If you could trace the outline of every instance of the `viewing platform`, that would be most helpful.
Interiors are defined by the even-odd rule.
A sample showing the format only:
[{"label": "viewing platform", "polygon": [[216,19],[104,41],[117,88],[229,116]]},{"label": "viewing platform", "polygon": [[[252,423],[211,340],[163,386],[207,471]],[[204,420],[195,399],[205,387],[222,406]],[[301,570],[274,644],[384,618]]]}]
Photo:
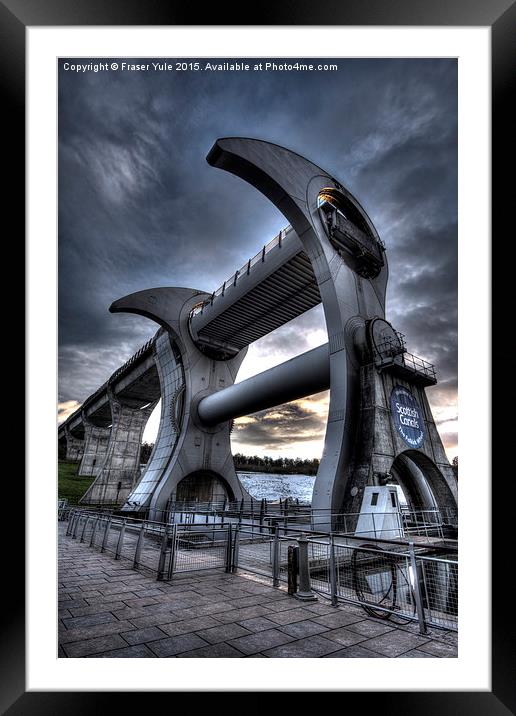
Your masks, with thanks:
[{"label": "viewing platform", "polygon": [[[171,542],[164,524],[160,535],[150,524],[85,512],[68,512],[69,520],[59,521],[59,656],[65,658],[290,658],[453,658],[457,656],[457,633],[452,627],[425,625],[424,634],[411,606],[407,612],[400,597],[396,606],[373,589],[378,609],[346,599],[344,590],[337,600],[324,592],[328,568],[328,542],[318,541],[310,551],[309,570],[313,591],[308,595],[301,591],[303,576],[293,595],[287,565],[293,544],[303,544],[292,535],[276,541],[269,535],[258,537],[244,531],[237,540],[231,528],[225,527],[207,544],[175,525]],[[360,574],[386,571],[395,576],[400,596],[410,587],[405,556],[359,550]],[[356,571],[355,552],[346,545],[337,545],[336,565],[343,576],[350,565]],[[426,619],[436,621],[437,605],[428,590],[423,604]],[[431,581],[434,588],[442,582],[442,572]],[[341,580],[339,589],[346,590],[350,585]],[[390,615],[383,607],[390,607],[397,613]],[[392,559],[400,560],[394,572]]]}]

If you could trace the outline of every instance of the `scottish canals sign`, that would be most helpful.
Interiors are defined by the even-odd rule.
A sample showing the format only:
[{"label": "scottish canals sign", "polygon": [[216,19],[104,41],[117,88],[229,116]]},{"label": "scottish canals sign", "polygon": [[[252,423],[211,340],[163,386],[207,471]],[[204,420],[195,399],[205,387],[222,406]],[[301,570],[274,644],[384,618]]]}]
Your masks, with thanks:
[{"label": "scottish canals sign", "polygon": [[423,444],[424,438],[424,426],[423,413],[419,405],[413,395],[405,388],[401,386],[397,386],[392,390],[390,401],[392,419],[397,430],[406,444],[413,448],[419,448]]}]

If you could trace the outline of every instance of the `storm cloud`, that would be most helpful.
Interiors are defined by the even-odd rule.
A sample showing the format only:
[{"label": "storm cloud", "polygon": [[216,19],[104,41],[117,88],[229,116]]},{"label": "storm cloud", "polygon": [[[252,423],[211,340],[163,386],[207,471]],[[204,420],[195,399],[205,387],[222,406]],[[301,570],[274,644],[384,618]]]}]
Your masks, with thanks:
[{"label": "storm cloud", "polygon": [[[178,285],[212,291],[287,224],[283,216],[260,194],[239,179],[207,165],[205,157],[217,137],[248,136],[275,142],[302,154],[335,175],[361,201],[387,247],[389,278],[387,317],[406,337],[408,350],[436,364],[439,384],[427,391],[449,453],[455,449],[457,430],[457,65],[455,59],[337,60],[338,70],[325,72],[74,72],[64,70],[66,59],[59,65],[59,398],[62,416],[88,396],[156,330],[156,325],[141,317],[108,313],[110,302],[128,293],[152,287]],[[318,458],[322,444],[327,395],[260,414],[236,425],[233,437],[238,446],[271,453],[303,445]],[[253,345],[242,367],[240,379],[327,341],[322,312],[320,306]]]}]

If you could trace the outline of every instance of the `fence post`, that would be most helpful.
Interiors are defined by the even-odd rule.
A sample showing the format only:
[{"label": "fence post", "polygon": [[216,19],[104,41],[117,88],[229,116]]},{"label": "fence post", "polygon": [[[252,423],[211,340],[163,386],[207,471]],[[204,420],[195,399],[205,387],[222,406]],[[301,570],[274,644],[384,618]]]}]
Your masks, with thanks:
[{"label": "fence post", "polygon": [[330,570],[330,578],[331,600],[331,606],[338,606],[338,591],[337,570],[337,566],[335,556],[335,552],[334,535],[331,533],[329,546],[330,550],[330,558],[329,562]]},{"label": "fence post", "polygon": [[82,517],[82,515],[79,511],[76,522],[74,526],[73,534],[72,535],[72,539],[76,539],[79,525],[80,522]]},{"label": "fence post", "polygon": [[66,536],[70,535],[72,531],[72,527],[75,517],[75,510],[70,513],[70,515],[69,520],[66,532]]},{"label": "fence post", "polygon": [[225,571],[230,573],[231,569],[231,564],[232,542],[232,526],[229,522],[227,530],[227,537],[226,548]]},{"label": "fence post", "polygon": [[133,568],[138,570],[139,566],[140,558],[143,541],[144,533],[144,527],[146,523],[142,522],[135,550],[134,558],[133,563]]},{"label": "fence post", "polygon": [[108,538],[109,531],[111,524],[111,517],[109,517],[106,521],[106,526],[105,530],[101,547],[101,553],[105,552],[106,545]]},{"label": "fence post", "polygon": [[94,547],[94,540],[97,528],[100,518],[100,516],[97,516],[96,520],[95,520],[91,535],[89,547]]},{"label": "fence post", "polygon": [[293,596],[302,601],[317,601],[317,599],[311,590],[309,569],[308,560],[308,540],[303,534],[298,538],[299,552],[299,587],[297,593]]},{"label": "fence post", "polygon": [[273,528],[273,544],[272,565],[273,587],[280,587],[279,570],[279,527],[277,521],[276,521]]},{"label": "fence post", "polygon": [[164,525],[164,532],[161,545],[157,574],[157,580],[162,581],[163,579],[166,551],[168,544],[169,535],[167,525]]},{"label": "fence post", "polygon": [[88,516],[85,521],[81,535],[80,541],[81,543],[84,542],[86,529],[88,524],[90,520],[90,517]]},{"label": "fence post", "polygon": [[73,517],[73,513],[71,511],[69,514],[69,518],[67,528],[65,534],[67,536],[69,535],[72,521]]},{"label": "fence post", "polygon": [[122,553],[124,535],[125,533],[126,520],[124,519],[121,524],[119,537],[115,554],[115,558],[116,560],[120,559],[121,551]]},{"label": "fence post", "polygon": [[239,551],[240,529],[238,526],[235,530],[233,541],[233,551],[231,568],[231,572],[236,572],[238,568]]},{"label": "fence post", "polygon": [[293,595],[297,592],[298,561],[298,547],[293,545],[289,545],[288,548],[287,575],[288,573],[288,595]]},{"label": "fence post", "polygon": [[169,563],[167,573],[167,580],[170,581],[173,575],[175,564],[176,552],[177,544],[177,526],[175,523],[172,527],[171,538],[171,547],[170,552]]},{"label": "fence post", "polygon": [[414,543],[411,539],[409,542],[409,549],[410,563],[413,575],[413,585],[411,579],[410,581],[416,605],[416,609],[419,625],[419,630],[421,634],[426,634],[427,631],[425,622],[421,591],[421,587],[418,574],[414,547]]}]

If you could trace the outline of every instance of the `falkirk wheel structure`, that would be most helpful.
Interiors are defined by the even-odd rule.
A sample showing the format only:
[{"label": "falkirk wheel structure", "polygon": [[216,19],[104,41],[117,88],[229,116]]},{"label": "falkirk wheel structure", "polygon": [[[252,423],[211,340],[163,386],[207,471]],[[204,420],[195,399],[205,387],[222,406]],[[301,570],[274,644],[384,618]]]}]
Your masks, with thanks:
[{"label": "falkirk wheel structure", "polygon": [[[380,490],[393,481],[400,484],[412,509],[457,509],[457,482],[433,420],[424,388],[437,383],[433,366],[407,352],[403,336],[384,318],[388,269],[385,248],[373,224],[355,197],[330,174],[301,156],[278,145],[255,139],[226,138],[217,140],[206,158],[211,166],[233,173],[259,190],[283,213],[289,225],[212,295],[197,289],[172,287],[143,290],[114,301],[109,311],[135,313],[149,318],[161,326],[155,336],[59,427],[59,440],[69,460],[80,460],[79,474],[95,477],[81,504],[117,506],[122,512],[159,520],[173,500],[230,501],[249,498],[235,472],[230,443],[233,419],[329,389],[329,410],[323,451],[313,491],[312,509],[337,513],[362,511],[373,487]],[[249,344],[320,303],[323,307],[329,343],[235,385],[235,380]],[[161,419],[153,451],[142,474],[139,465],[140,446],[146,420],[161,397]]]}]

